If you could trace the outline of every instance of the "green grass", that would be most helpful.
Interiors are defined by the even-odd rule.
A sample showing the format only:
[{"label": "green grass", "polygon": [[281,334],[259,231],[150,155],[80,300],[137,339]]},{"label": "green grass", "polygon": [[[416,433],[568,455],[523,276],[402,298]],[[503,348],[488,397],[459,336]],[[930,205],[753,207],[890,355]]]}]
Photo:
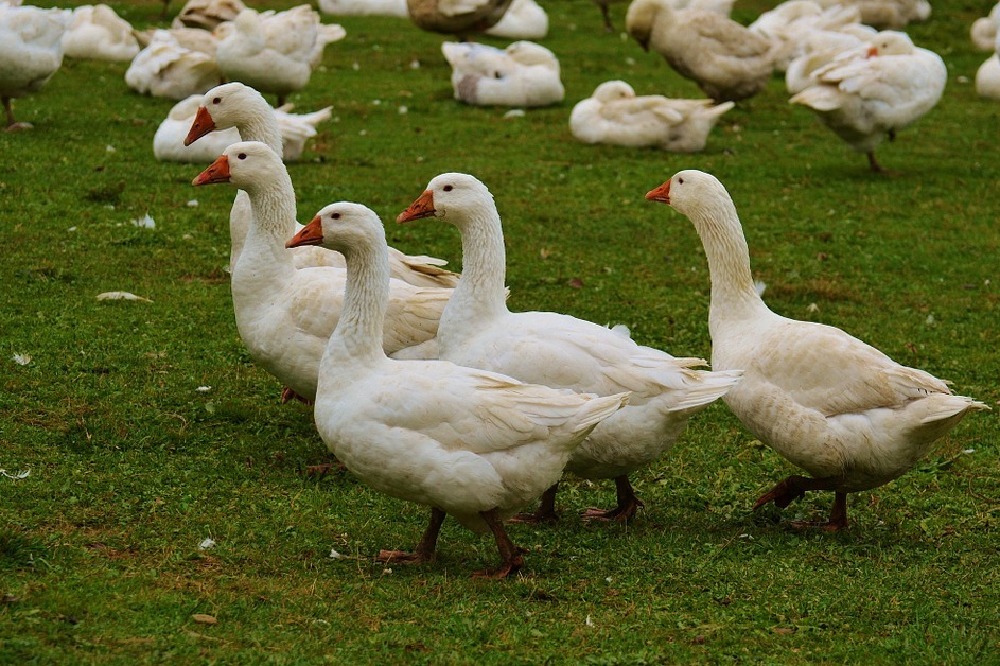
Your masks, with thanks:
[{"label": "green grass", "polygon": [[[473,581],[468,575],[496,558],[493,543],[446,522],[437,563],[410,569],[371,561],[380,547],[412,547],[426,523],[427,510],[377,495],[346,474],[309,479],[302,469],[330,459],[304,405],[278,405],[279,385],[249,361],[234,327],[227,281],[229,186],[190,187],[199,166],[156,163],[151,136],[172,102],[136,96],[122,82],[126,65],[68,60],[41,93],[16,102],[18,117],[36,124],[31,132],[0,135],[0,308],[0,469],[31,471],[25,480],[0,479],[0,663],[483,663],[624,664],[721,663],[1000,663],[997,513],[1000,495],[996,412],[973,414],[915,470],[884,488],[851,497],[852,527],[845,534],[795,533],[781,525],[787,518],[824,516],[833,497],[819,492],[783,511],[749,512],[753,499],[794,468],[747,434],[721,403],[696,418],[671,455],[633,477],[646,508],[630,528],[584,525],[575,515],[585,507],[612,503],[612,486],[568,480],[558,500],[566,518],[553,529],[511,526],[513,540],[531,549],[522,574],[502,583]],[[772,309],[842,327],[898,359],[953,381],[957,392],[998,403],[998,105],[977,100],[970,80],[985,55],[972,52],[966,27],[989,8],[951,0],[936,3],[932,21],[910,28],[916,42],[942,53],[949,67],[949,85],[938,108],[878,151],[882,164],[900,175],[880,178],[805,109],[790,106],[779,77],[764,93],[724,116],[701,155],[576,144],[566,126],[570,108],[603,80],[625,78],[641,93],[700,96],[659,58],[604,30],[590,0],[549,0],[550,47],[561,57],[568,101],[517,119],[453,102],[438,38],[391,19],[341,19],[349,38],[331,47],[308,89],[292,97],[302,111],[333,104],[336,121],[325,124],[301,163],[290,166],[303,222],[334,199],[362,201],[390,221],[441,171],[473,172],[494,191],[506,227],[512,308],[561,310],[593,321],[627,323],[638,340],[682,355],[707,355],[708,272],[698,238],[685,218],[642,197],[682,167],[712,171],[732,192]],[[429,221],[386,228],[396,248],[461,261],[456,231]],[[112,4],[139,27],[154,22],[160,3]],[[128,290],[154,302],[96,301],[97,293]],[[737,18],[747,22],[767,6],[756,0],[738,7]],[[157,229],[137,229],[128,222],[149,212]],[[217,625],[196,624],[195,613],[212,614]],[[33,356],[25,367],[11,361],[15,352]],[[625,4],[613,6],[620,26]]]}]

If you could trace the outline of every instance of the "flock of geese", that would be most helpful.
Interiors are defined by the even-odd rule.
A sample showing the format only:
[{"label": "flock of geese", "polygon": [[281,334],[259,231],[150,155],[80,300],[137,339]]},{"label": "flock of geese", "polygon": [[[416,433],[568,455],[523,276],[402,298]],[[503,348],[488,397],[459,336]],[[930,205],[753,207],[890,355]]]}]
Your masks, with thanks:
[{"label": "flock of geese", "polygon": [[[493,533],[501,561],[476,575],[502,579],[524,566],[523,552],[507,535],[504,521],[540,523],[558,520],[557,493],[562,474],[615,481],[616,506],[585,511],[586,520],[630,521],[642,505],[628,477],[668,453],[694,415],[720,398],[751,433],[808,474],[789,476],[756,500],[755,509],[771,502],[782,508],[812,489],[834,491],[835,499],[825,530],[847,527],[847,494],[879,487],[907,472],[968,413],[988,407],[972,398],[954,395],[945,381],[901,364],[838,328],[783,317],[769,310],[756,290],[737,208],[720,180],[702,171],[683,170],[644,195],[688,218],[700,236],[709,265],[712,365],[635,343],[625,327],[610,328],[556,312],[511,312],[507,304],[502,216],[487,185],[468,173],[440,173],[397,217],[399,223],[433,218],[455,227],[461,236],[463,273],[451,273],[434,257],[409,256],[387,245],[382,221],[370,208],[342,201],[319,210],[307,226],[297,224],[294,186],[283,162],[298,157],[308,136],[281,106],[285,95],[307,84],[309,73],[283,65],[267,73],[254,65],[274,59],[273,48],[311,68],[344,30],[320,24],[309,8],[259,13],[234,0],[193,0],[180,12],[194,24],[156,33],[131,58],[181,40],[189,30],[217,39],[212,63],[232,82],[220,84],[216,69],[207,90],[184,95],[159,130],[190,153],[179,157],[167,143],[156,148],[158,159],[213,160],[192,184],[228,183],[238,190],[230,210],[231,290],[237,329],[252,359],[284,385],[282,399],[311,403],[319,435],[345,467],[378,492],[430,507],[430,523],[413,551],[382,550],[377,559],[384,562],[427,562],[434,558],[440,527],[448,514],[472,530]],[[871,128],[851,122],[852,93],[868,85],[912,92],[907,104],[882,98],[882,105],[912,121],[932,107],[946,76],[939,57],[914,45],[904,33],[854,26],[866,4],[812,8],[812,0],[790,0],[806,16],[839,17],[845,31],[817,28],[794,49],[786,50],[790,22],[762,16],[759,32],[738,26],[742,54],[728,54],[730,70],[744,57],[745,67],[727,80],[697,69],[711,59],[685,59],[675,54],[677,17],[687,12],[688,36],[730,20],[717,7],[679,7],[664,0],[632,0],[626,28],[640,44],[660,51],[672,66],[701,85],[710,99],[689,101],[637,95],[624,81],[606,82],[572,111],[571,127],[579,139],[697,151],[720,114],[758,91],[783,53],[787,73],[801,78],[792,100],[818,110],[833,130],[871,159],[878,140],[904,126],[863,108]],[[56,70],[64,52],[104,42],[67,29],[72,24],[115,24],[102,5],[69,12],[0,4],[0,60],[18,47],[7,35],[36,48],[13,56],[25,76],[16,84],[4,59],[0,84],[10,128],[16,128],[9,99],[38,89]],[[457,35],[497,24],[512,0],[414,0],[380,3],[364,0],[364,8],[404,9],[421,26]],[[494,66],[500,54],[551,69],[552,52],[523,39],[505,51],[463,42],[445,42],[444,53],[456,68]],[[457,100],[479,104],[488,93],[461,76],[453,81]],[[927,16],[920,2],[900,0],[887,25]],[[458,26],[441,6],[483,8],[492,10]],[[697,133],[658,133],[653,118],[698,124]],[[996,40],[996,9],[972,34]],[[104,53],[118,52],[134,31],[117,30]],[[267,21],[295,21],[299,33],[282,33]],[[612,125],[624,116],[637,127],[632,135]],[[329,116],[329,108],[310,114],[309,128]],[[350,12],[347,0],[320,0]],[[278,95],[279,109],[268,104],[262,92]],[[756,71],[756,58],[766,53],[770,63]],[[617,103],[628,108],[610,115],[604,108]],[[58,50],[46,63],[36,54]],[[224,46],[236,34],[243,44]]]}]

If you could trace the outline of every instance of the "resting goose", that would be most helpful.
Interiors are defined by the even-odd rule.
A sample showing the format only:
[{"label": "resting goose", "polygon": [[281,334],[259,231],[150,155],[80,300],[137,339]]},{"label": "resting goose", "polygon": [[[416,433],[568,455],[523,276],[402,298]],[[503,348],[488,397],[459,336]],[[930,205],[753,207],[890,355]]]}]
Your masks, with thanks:
[{"label": "resting goose", "polygon": [[259,13],[251,9],[245,9],[222,31],[215,55],[220,69],[228,79],[242,82],[259,90],[277,94],[277,106],[283,106],[287,94],[304,88],[310,80],[313,67],[320,61],[325,45],[342,37],[346,34],[339,25],[321,25],[319,14],[308,5],[301,5],[280,13],[271,12]]},{"label": "resting goose", "polygon": [[931,6],[928,0],[816,0],[825,7],[829,7],[837,5],[855,6],[860,10],[862,23],[881,29],[902,30],[912,21],[925,21],[931,16]]},{"label": "resting goose", "polygon": [[557,58],[550,50],[533,42],[522,40],[511,44],[503,50],[490,46],[473,42],[443,42],[442,52],[453,69],[451,78],[455,99],[471,105],[494,106],[537,107],[562,102],[565,91],[560,78],[560,66]]},{"label": "resting goose", "polygon": [[982,98],[991,100],[1000,101],[1000,57],[995,53],[989,58],[978,68],[975,80],[975,86],[977,94]]},{"label": "resting goose", "polygon": [[818,3],[811,0],[787,0],[761,15],[747,28],[768,38],[774,45],[774,62],[776,71],[785,72],[793,58],[800,54],[803,42],[814,31],[835,31],[847,25],[858,24],[860,19],[860,13],[857,7],[837,5],[824,9]]},{"label": "resting goose", "polygon": [[[297,397],[309,401],[315,398],[318,366],[324,348],[340,317],[346,276],[344,269],[326,266],[296,269],[291,253],[283,246],[295,231],[295,193],[285,167],[276,153],[262,142],[239,142],[228,147],[222,155],[193,181],[196,186],[227,181],[247,193],[253,213],[243,249],[233,269],[231,287],[237,329],[252,358],[287,387],[282,398]],[[387,351],[392,352],[427,341],[435,335],[440,317],[452,289],[421,288],[393,279],[388,313],[382,343]]]},{"label": "resting goose", "polygon": [[970,37],[975,48],[981,51],[995,51],[998,31],[1000,27],[1000,1],[992,7],[987,16],[975,20],[970,27]]},{"label": "resting goose", "polygon": [[316,427],[331,451],[353,473],[378,492],[431,507],[430,522],[414,553],[381,550],[378,560],[393,563],[418,563],[433,560],[439,531],[447,513],[474,532],[492,531],[501,557],[500,566],[476,575],[503,578],[523,567],[522,551],[508,537],[501,521],[532,501],[558,480],[570,455],[597,423],[613,414],[627,402],[628,393],[602,397],[522,383],[502,375],[440,361],[397,361],[387,358],[379,343],[388,305],[388,260],[383,227],[376,214],[363,206],[342,202],[325,207],[289,244],[322,243],[343,253],[347,260],[347,286],[341,321],[328,341],[320,366],[315,412]]},{"label": "resting goose", "polygon": [[408,17],[406,0],[319,0],[318,5],[320,12],[330,15],[350,15],[371,16],[375,15],[384,16]]},{"label": "resting goose", "polygon": [[212,31],[221,24],[232,20],[247,7],[241,0],[189,0],[182,8],[171,24],[171,28],[193,28],[205,31]]},{"label": "resting goose", "polygon": [[119,61],[130,61],[138,54],[140,47],[130,24],[119,16],[106,4],[77,6],[74,10],[70,24],[63,38],[64,54],[71,57]]},{"label": "resting goose", "polygon": [[12,107],[12,99],[25,96],[41,89],[62,64],[63,55],[62,38],[71,16],[69,10],[53,9],[43,9],[31,6],[15,6],[0,3],[0,96],[6,115],[6,131],[12,131],[31,128],[30,123],[16,121]]},{"label": "resting goose", "polygon": [[[615,479],[618,503],[612,510],[591,509],[584,515],[591,519],[629,521],[642,504],[634,494],[628,475],[667,452],[682,433],[690,417],[727,392],[739,379],[739,371],[715,372],[694,369],[705,364],[698,358],[676,358],[664,352],[634,343],[628,335],[578,318],[552,312],[509,312],[504,301],[505,255],[501,221],[490,191],[477,179],[467,174],[445,173],[431,180],[424,193],[396,218],[401,223],[432,216],[457,227],[463,239],[463,276],[441,318],[437,340],[440,358],[464,365],[508,374],[517,380],[609,396],[625,391],[632,392],[629,405],[597,426],[583,445],[571,457],[566,470],[586,479]],[[555,505],[556,485],[544,494],[541,509],[523,520],[539,521],[556,519]]]},{"label": "resting goose", "polygon": [[754,289],[748,249],[737,212],[728,192],[713,175],[686,169],[646,195],[647,199],[668,204],[689,218],[701,238],[708,261],[711,283],[709,330],[712,340],[712,366],[717,370],[743,368],[743,380],[723,399],[750,432],[812,477],[790,476],[758,499],[754,509],[771,502],[782,508],[809,490],[834,490],[835,502],[826,529],[837,530],[847,527],[846,494],[880,487],[906,472],[928,452],[933,442],[955,426],[969,411],[987,408],[983,403],[952,394],[946,383],[924,371],[900,365],[876,349],[834,327],[786,318],[771,312]]},{"label": "resting goose", "polygon": [[[243,140],[264,142],[276,153],[283,150],[284,142],[280,117],[257,90],[238,82],[232,82],[212,88],[202,98],[183,144],[188,146],[215,131],[226,131],[235,128]],[[454,287],[460,276],[441,267],[448,262],[432,257],[407,255],[394,248],[390,248],[391,276],[417,286],[434,287]],[[245,192],[236,194],[230,216],[231,251],[230,272],[234,267],[243,246],[252,213]],[[317,246],[304,246],[293,251],[295,265],[300,268],[325,265],[345,267],[343,257],[338,253]]]},{"label": "resting goose", "polygon": [[140,47],[144,49],[149,46],[157,32],[164,32],[168,34],[182,47],[189,50],[202,52],[214,58],[218,40],[217,36],[211,31],[193,28],[182,27],[166,29],[152,29],[140,31],[133,30],[133,34],[136,38]]},{"label": "resting goose", "polygon": [[407,0],[407,9],[410,20],[421,29],[427,31],[459,36],[464,38],[472,34],[483,32],[499,22],[511,4],[513,0]]},{"label": "resting goose", "polygon": [[628,146],[655,146],[670,152],[698,152],[704,149],[709,131],[715,126],[722,114],[734,106],[733,101],[717,105],[710,100],[691,100],[669,99],[660,95],[636,96],[633,88],[624,81],[608,81],[599,85],[591,97],[576,104],[570,116],[570,126],[573,136],[584,143],[604,143]]},{"label": "resting goose", "polygon": [[786,89],[793,95],[820,81],[815,73],[836,60],[844,60],[867,54],[867,44],[876,38],[878,33],[873,28],[859,24],[847,24],[834,31],[819,30],[810,32],[799,44],[798,53],[790,62],[785,72]]},{"label": "resting goose", "polygon": [[125,82],[131,89],[157,97],[162,97],[179,101],[192,95],[202,93],[218,83],[222,76],[212,55],[183,47],[169,31],[157,30],[153,33],[150,44],[135,56],[125,74]]},{"label": "resting goose", "polygon": [[769,39],[720,14],[696,9],[674,9],[668,0],[633,0],[627,12],[626,29],[645,51],[651,48],[662,55],[671,67],[683,76],[694,81],[711,99],[718,101],[737,101],[751,97],[766,87],[774,67],[774,47]]},{"label": "resting goose", "polygon": [[874,150],[887,135],[893,139],[897,131],[916,121],[933,108],[941,98],[947,78],[947,70],[941,57],[931,51],[916,47],[905,33],[884,30],[873,40],[866,56],[836,61],[813,72],[817,82],[791,97],[791,103],[804,105],[818,114],[821,121],[854,149],[867,155],[872,172],[883,172],[875,157]]},{"label": "resting goose", "polygon": [[534,0],[513,0],[511,4],[499,22],[487,30],[485,34],[495,37],[518,40],[532,40],[543,39],[548,31],[548,17],[544,9]]},{"label": "resting goose", "polygon": [[[223,152],[226,146],[241,140],[240,132],[234,127],[211,133],[198,142],[188,145],[184,143],[203,101],[204,95],[193,95],[173,106],[166,119],[159,125],[153,140],[154,154],[157,160],[194,163],[210,163]],[[272,110],[279,128],[282,158],[286,163],[298,160],[303,152],[306,141],[316,135],[316,126],[331,117],[331,106],[306,114],[291,114],[292,104],[287,105]],[[247,140],[260,140],[249,136]]]}]

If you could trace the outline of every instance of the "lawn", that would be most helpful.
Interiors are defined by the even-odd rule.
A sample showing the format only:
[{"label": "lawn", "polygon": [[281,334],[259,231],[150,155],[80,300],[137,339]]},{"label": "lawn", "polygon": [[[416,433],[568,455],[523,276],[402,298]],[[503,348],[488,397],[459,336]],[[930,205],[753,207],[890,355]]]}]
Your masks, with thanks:
[{"label": "lawn", "polygon": [[[699,98],[699,90],[625,37],[605,33],[591,0],[547,0],[551,33],[543,43],[560,56],[567,101],[515,117],[454,102],[438,38],[391,18],[339,18],[349,37],[330,46],[309,87],[291,98],[302,112],[332,104],[334,114],[291,171],[302,223],[332,200],[365,202],[386,220],[389,242],[406,253],[438,256],[461,268],[459,234],[434,220],[398,226],[391,221],[442,171],[472,172],[492,189],[505,225],[512,310],[545,309],[630,327],[636,340],[681,355],[709,356],[707,266],[696,233],[684,217],[642,196],[682,168],[698,168],[720,177],[738,206],[767,303],[779,313],[839,326],[903,362],[926,369],[995,408],[966,418],[915,470],[881,489],[850,496],[851,528],[838,534],[790,530],[788,519],[825,517],[833,497],[816,492],[786,509],[749,510],[755,498],[795,468],[751,436],[721,403],[698,415],[670,455],[632,477],[645,508],[630,526],[587,525],[577,517],[585,507],[611,505],[613,486],[567,479],[558,500],[564,518],[556,527],[510,526],[512,539],[530,549],[520,575],[498,583],[468,576],[497,557],[492,541],[445,522],[436,563],[410,568],[374,563],[379,548],[412,548],[426,523],[427,509],[381,496],[343,472],[311,477],[305,468],[331,460],[304,404],[278,404],[279,384],[250,361],[234,326],[227,276],[229,186],[191,187],[202,166],[157,163],[151,137],[173,102],[133,94],[124,84],[125,63],[67,60],[42,92],[14,103],[18,118],[35,124],[33,131],[0,135],[0,468],[16,478],[0,477],[0,664],[272,663],[585,664],[761,663],[1000,664],[998,337],[999,104],[977,100],[971,81],[986,55],[972,51],[967,28],[990,4],[937,1],[931,21],[910,27],[915,42],[944,56],[949,82],[940,105],[877,152],[891,176],[879,175],[803,108],[790,106],[781,80],[724,116],[699,155],[576,144],[568,130],[569,111],[602,81],[622,77],[639,92]],[[156,23],[161,4],[112,2],[138,28]],[[769,4],[748,0],[733,15],[746,24]],[[149,301],[100,301],[98,293],[127,290]],[[148,213],[156,228],[131,224]],[[612,6],[620,28],[625,4]]]}]

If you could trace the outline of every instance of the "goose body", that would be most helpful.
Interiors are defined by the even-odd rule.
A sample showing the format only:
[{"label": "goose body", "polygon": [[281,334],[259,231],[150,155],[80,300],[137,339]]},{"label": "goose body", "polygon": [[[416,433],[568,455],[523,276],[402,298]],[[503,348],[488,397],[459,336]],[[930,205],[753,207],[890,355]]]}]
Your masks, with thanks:
[{"label": "goose body", "polygon": [[851,7],[856,6],[860,12],[862,23],[879,29],[892,30],[900,30],[904,28],[911,22],[918,22],[925,21],[931,16],[931,6],[928,0],[816,0],[825,7],[840,5]]},{"label": "goose body", "polygon": [[684,77],[692,80],[712,99],[718,101],[738,101],[753,96],[767,85],[774,67],[774,47],[769,39],[720,14],[696,9],[674,9],[668,0],[633,0],[626,15],[626,27],[630,35],[646,50],[651,48],[662,55],[669,65]]},{"label": "goose body", "polygon": [[11,99],[28,95],[41,89],[61,66],[64,53],[62,39],[71,15],[68,10],[46,9],[30,6],[15,6],[0,3],[0,95],[6,114],[6,130],[31,127],[28,123],[18,123],[14,118]]},{"label": "goose body", "polygon": [[543,106],[558,103],[564,98],[565,91],[560,78],[560,68],[558,60],[551,51],[533,42],[523,40],[512,43],[503,50],[490,46],[473,42],[443,42],[442,51],[452,68],[451,80],[455,99],[471,105],[533,107]]},{"label": "goose body", "polygon": [[[613,511],[591,511],[590,517],[628,521],[641,503],[635,498],[628,480],[629,473],[655,460],[671,448],[684,429],[689,417],[720,397],[738,381],[740,372],[715,373],[697,369],[705,362],[696,358],[677,358],[658,350],[636,344],[626,333],[562,314],[550,312],[509,312],[504,299],[505,256],[501,221],[488,188],[468,174],[446,173],[432,179],[423,194],[397,219],[402,222],[433,216],[456,226],[461,231],[463,250],[463,276],[441,318],[437,341],[440,358],[460,364],[507,374],[521,381],[609,396],[626,391],[632,392],[629,405],[597,426],[585,443],[571,456],[566,470],[588,479],[615,478],[620,503]],[[554,518],[554,487],[536,518]]]},{"label": "goose body", "polygon": [[916,47],[905,33],[883,31],[876,36],[866,56],[835,61],[813,73],[818,82],[793,95],[790,103],[803,105],[814,111],[827,126],[854,149],[867,155],[873,172],[883,170],[875,159],[874,150],[883,139],[922,117],[940,100],[947,78],[947,71],[941,57],[928,50]]},{"label": "goose body", "polygon": [[632,87],[623,81],[609,81],[599,85],[591,97],[578,103],[571,112],[570,127],[574,137],[585,143],[604,143],[628,146],[655,146],[671,152],[697,152],[704,149],[708,134],[718,121],[722,114],[733,107],[732,101],[716,105],[710,100],[687,100],[669,99],[660,95],[636,96]]},{"label": "goose body", "polygon": [[179,46],[189,50],[201,52],[210,56],[214,59],[218,38],[214,32],[196,28],[181,27],[166,29],[153,29],[141,31],[132,31],[142,49],[149,46],[157,32],[165,32],[176,41]]},{"label": "goose body", "polygon": [[714,369],[743,368],[744,379],[723,398],[736,416],[758,438],[812,477],[791,476],[758,500],[757,507],[773,500],[781,508],[808,490],[833,490],[837,496],[828,529],[840,529],[847,525],[846,494],[882,486],[906,472],[929,451],[931,445],[970,412],[986,406],[970,398],[952,395],[946,383],[919,369],[902,366],[883,353],[837,328],[786,318],[771,311],[755,291],[750,270],[749,254],[736,209],[728,193],[715,176],[687,169],[647,194],[647,199],[666,203],[690,219],[701,238],[708,260],[712,288],[708,325],[713,344],[712,361]]},{"label": "goose body", "polygon": [[511,4],[499,22],[485,31],[485,34],[496,37],[518,40],[534,40],[543,39],[548,33],[548,16],[543,8],[534,0],[513,0]]},{"label": "goose body", "polygon": [[407,0],[407,11],[412,22],[422,30],[452,35],[466,36],[485,31],[498,23],[514,0]]},{"label": "goose body", "polygon": [[1000,58],[997,54],[993,54],[978,68],[975,80],[975,86],[977,94],[982,98],[991,100],[1000,101]]},{"label": "goose body", "polygon": [[[213,136],[215,131],[223,132],[235,129],[243,140],[264,142],[275,152],[283,150],[284,143],[281,125],[276,112],[255,89],[238,82],[233,82],[214,87],[203,96],[183,141],[186,146]],[[442,267],[448,262],[432,257],[407,255],[396,249],[389,247],[392,277],[421,287],[453,287],[460,276]],[[246,193],[237,192],[230,215],[231,252],[230,271],[234,268],[244,244],[253,214]],[[340,254],[318,246],[302,246],[291,251],[296,267],[301,268],[312,266],[333,266],[342,268],[346,265]]]},{"label": "goose body", "polygon": [[125,73],[125,82],[132,89],[145,94],[181,101],[192,95],[202,93],[218,83],[222,76],[213,57],[203,52],[184,48],[168,31],[156,30],[148,46],[138,53]]},{"label": "goose body", "polygon": [[321,13],[332,15],[356,15],[369,16],[374,15],[404,17],[408,16],[406,0],[319,0],[318,6]]},{"label": "goose body", "polygon": [[1000,1],[990,10],[987,16],[975,20],[970,27],[970,37],[975,48],[981,51],[995,51],[998,31],[1000,27]]},{"label": "goose body", "polygon": [[240,0],[189,0],[182,8],[171,24],[171,28],[191,28],[206,31],[212,31],[221,24],[234,20],[239,13],[248,7]]},{"label": "goose body", "polygon": [[320,366],[315,418],[318,431],[336,457],[366,484],[387,495],[431,507],[431,521],[415,552],[383,551],[378,558],[384,561],[423,562],[433,558],[439,529],[446,513],[474,531],[493,531],[501,557],[501,566],[488,574],[500,578],[517,570],[524,561],[499,522],[530,503],[559,478],[570,455],[599,421],[610,416],[627,401],[627,393],[601,398],[522,383],[512,378],[443,361],[393,361],[377,343],[388,306],[389,274],[383,225],[372,211],[356,204],[340,203],[325,207],[288,245],[311,241],[328,244],[347,258],[348,283],[342,318],[326,346]]},{"label": "goose body", "polygon": [[131,25],[119,16],[106,3],[96,5],[83,5],[75,8],[68,28],[63,38],[63,47],[67,56],[79,58],[87,58],[118,61],[131,61],[140,50],[138,42],[132,31]]},{"label": "goose body", "polygon": [[[236,322],[241,338],[252,358],[301,398],[311,401],[315,396],[319,362],[328,339],[340,318],[346,274],[344,269],[326,266],[298,269],[284,245],[295,232],[295,194],[281,158],[262,142],[240,142],[230,145],[214,163],[194,180],[195,185],[229,181],[248,195],[252,213],[245,243],[232,272],[231,287]],[[391,352],[427,341],[435,335],[440,315],[451,293],[449,289],[420,288],[395,279],[391,284],[391,295],[382,344]]]},{"label": "goose body", "polygon": [[242,82],[263,92],[277,93],[279,106],[283,104],[286,95],[304,88],[310,80],[313,67],[320,61],[325,45],[347,34],[338,26],[322,26],[318,13],[308,5],[301,5],[286,11],[259,13],[251,9],[244,9],[222,33],[216,52],[219,67],[228,79]]},{"label": "goose body", "polygon": [[[228,145],[242,140],[239,131],[233,127],[209,134],[202,140],[190,145],[184,145],[184,141],[202,103],[203,95],[193,95],[173,106],[167,117],[159,126],[153,140],[154,154],[157,160],[194,163],[210,163],[223,152]],[[308,114],[290,114],[292,105],[288,104],[283,107],[273,110],[281,137],[282,158],[285,163],[298,160],[308,139],[316,135],[316,126],[331,117],[331,106]]]},{"label": "goose body", "polygon": [[[731,15],[734,0],[670,0],[671,6],[676,9],[684,9],[686,8],[695,9],[717,13],[727,17]],[[601,12],[605,27],[607,32],[613,32],[614,28],[610,18],[609,5],[624,1],[622,0],[594,0]]]},{"label": "goose body", "polygon": [[818,3],[811,0],[786,0],[751,23],[747,28],[764,36],[772,42],[775,70],[781,72],[785,72],[793,58],[800,54],[804,40],[814,31],[835,31],[848,24],[859,24],[860,13],[857,7],[837,5],[824,9]]},{"label": "goose body", "polygon": [[790,62],[785,72],[786,89],[793,95],[819,82],[818,72],[836,60],[840,61],[866,55],[868,43],[876,38],[877,31],[861,24],[849,24],[837,30],[816,30],[807,34],[798,46],[797,54]]}]

